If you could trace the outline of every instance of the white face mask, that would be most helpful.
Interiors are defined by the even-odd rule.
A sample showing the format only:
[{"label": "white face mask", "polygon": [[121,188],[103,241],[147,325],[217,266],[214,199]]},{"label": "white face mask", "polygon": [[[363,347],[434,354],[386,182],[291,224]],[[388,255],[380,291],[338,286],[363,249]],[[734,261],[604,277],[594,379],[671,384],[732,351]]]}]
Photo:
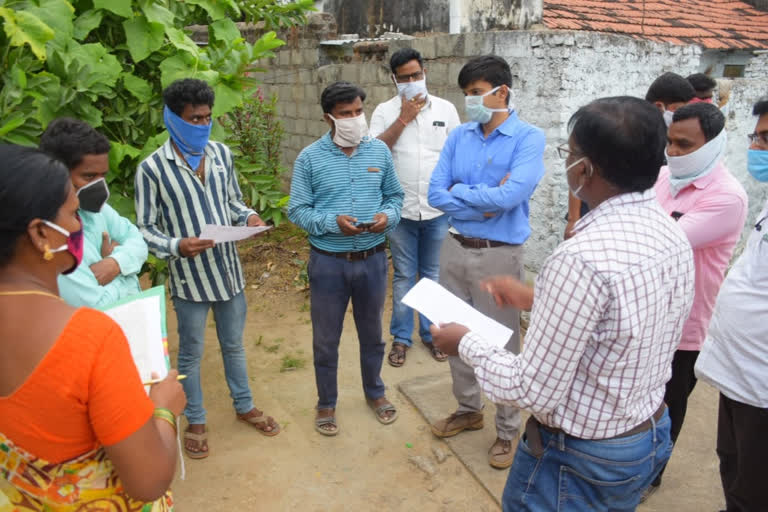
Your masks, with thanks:
[{"label": "white face mask", "polygon": [[334,121],[335,129],[333,138],[333,142],[339,146],[345,148],[358,146],[362,140],[368,133],[368,127],[364,113],[358,116],[349,118],[336,119],[332,115],[328,114],[329,118]]},{"label": "white face mask", "polygon": [[475,121],[481,124],[485,124],[490,121],[494,112],[507,112],[510,108],[496,109],[490,108],[484,105],[484,97],[492,94],[502,86],[497,86],[486,93],[482,95],[473,96],[465,95],[465,107],[466,113],[470,121]]},{"label": "white face mask", "polygon": [[674,111],[666,110],[663,113],[663,118],[668,129],[671,124],[672,124],[674,115]]},{"label": "white face mask", "polygon": [[681,156],[670,156],[665,147],[665,154],[670,172],[670,184],[672,195],[676,196],[681,190],[696,180],[710,173],[722,159],[725,153],[727,142],[727,135],[724,128],[717,136],[692,153]]},{"label": "white face mask", "polygon": [[[569,189],[572,195],[581,201],[583,199],[578,195],[584,186],[583,182],[582,184],[578,186],[575,190],[571,189],[569,184]],[[567,166],[565,170],[567,176],[568,171],[575,166],[586,160],[586,157],[582,157],[574,162]],[[591,173],[588,174],[591,175]]]},{"label": "white face mask", "polygon": [[[426,99],[427,93],[426,78],[421,80],[402,83],[395,82],[397,87],[399,96],[404,96],[406,100],[410,100],[421,93],[421,100]],[[394,80],[394,75],[392,75],[392,76]]]}]

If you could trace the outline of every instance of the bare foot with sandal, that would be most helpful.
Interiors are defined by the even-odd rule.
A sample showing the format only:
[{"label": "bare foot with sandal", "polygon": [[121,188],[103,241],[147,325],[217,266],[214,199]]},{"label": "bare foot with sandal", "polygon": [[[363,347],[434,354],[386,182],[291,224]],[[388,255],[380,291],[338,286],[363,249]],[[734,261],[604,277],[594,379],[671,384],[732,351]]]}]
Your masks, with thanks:
[{"label": "bare foot with sandal", "polygon": [[[184,432],[184,450],[188,457],[192,459],[202,459],[208,457],[209,451],[206,424],[190,424]],[[261,433],[266,436],[274,436],[280,433],[280,425],[270,416],[265,416],[263,412],[255,408],[244,414],[237,414],[237,419],[255,428]]]}]

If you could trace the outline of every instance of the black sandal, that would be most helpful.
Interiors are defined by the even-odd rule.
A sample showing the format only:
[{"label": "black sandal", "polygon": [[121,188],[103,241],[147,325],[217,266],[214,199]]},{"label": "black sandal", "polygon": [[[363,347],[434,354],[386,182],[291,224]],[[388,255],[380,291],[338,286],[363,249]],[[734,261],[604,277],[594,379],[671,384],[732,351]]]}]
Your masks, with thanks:
[{"label": "black sandal", "polygon": [[388,356],[388,361],[391,366],[396,367],[401,367],[405,363],[406,357],[406,353],[409,347],[403,343],[397,342],[393,342],[391,349]]}]

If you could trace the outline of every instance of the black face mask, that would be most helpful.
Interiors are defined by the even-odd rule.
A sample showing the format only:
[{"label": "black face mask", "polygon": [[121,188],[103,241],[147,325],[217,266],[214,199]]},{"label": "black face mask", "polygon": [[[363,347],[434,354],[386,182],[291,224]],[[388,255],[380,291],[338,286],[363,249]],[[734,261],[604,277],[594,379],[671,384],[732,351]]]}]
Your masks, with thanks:
[{"label": "black face mask", "polygon": [[100,178],[80,188],[77,193],[80,203],[80,208],[86,211],[99,213],[109,197],[109,192],[107,184],[104,178]]}]

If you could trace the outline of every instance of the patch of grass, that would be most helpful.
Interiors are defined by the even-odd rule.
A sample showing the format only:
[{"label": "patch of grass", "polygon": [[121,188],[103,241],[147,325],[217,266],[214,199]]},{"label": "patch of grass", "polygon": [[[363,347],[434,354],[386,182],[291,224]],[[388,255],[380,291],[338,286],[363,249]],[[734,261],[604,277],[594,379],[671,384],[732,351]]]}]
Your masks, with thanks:
[{"label": "patch of grass", "polygon": [[256,340],[254,344],[255,346],[259,346],[261,345],[263,340],[263,336],[261,335],[260,334],[257,340]]},{"label": "patch of grass", "polygon": [[276,345],[273,345],[265,347],[265,350],[270,353],[274,353],[278,351],[280,347],[280,345],[278,344],[274,344]]},{"label": "patch of grass", "polygon": [[310,306],[308,302],[304,302],[301,307],[300,306],[299,312],[309,312],[310,310]]},{"label": "patch of grass", "polygon": [[288,371],[292,371],[298,369],[304,368],[305,364],[304,360],[298,357],[294,357],[291,355],[287,355],[282,358],[281,368],[280,371],[283,372]]}]

